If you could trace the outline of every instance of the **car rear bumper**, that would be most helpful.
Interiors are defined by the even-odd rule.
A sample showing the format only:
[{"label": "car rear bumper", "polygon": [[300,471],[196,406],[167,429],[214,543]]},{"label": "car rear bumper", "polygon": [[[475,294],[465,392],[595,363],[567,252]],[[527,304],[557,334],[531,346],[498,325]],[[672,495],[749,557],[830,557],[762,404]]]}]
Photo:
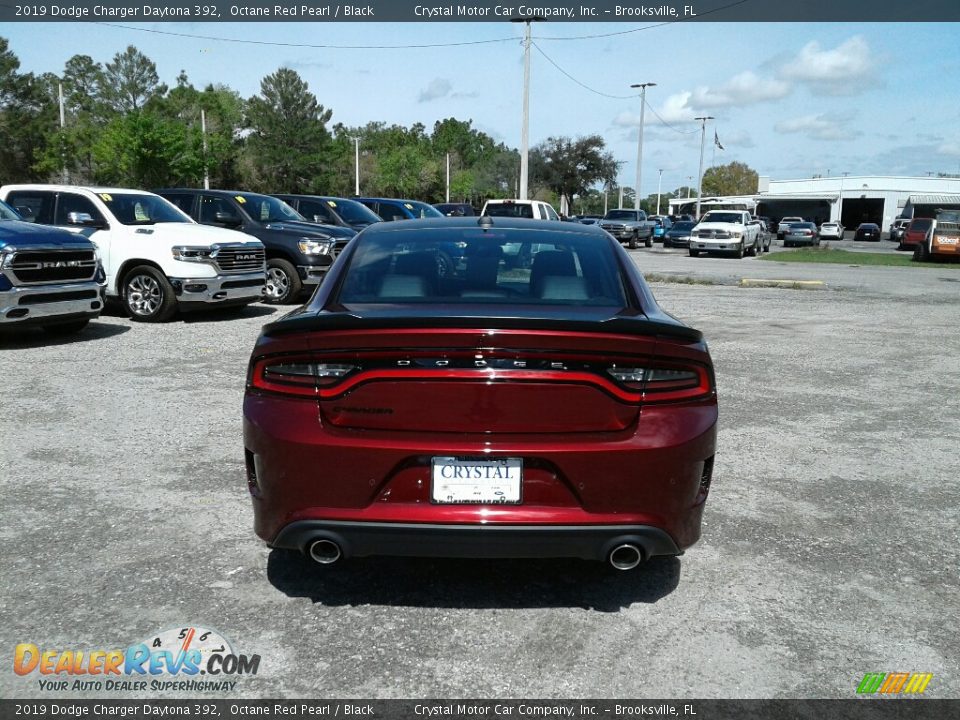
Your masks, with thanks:
[{"label": "car rear bumper", "polygon": [[[244,438],[248,483],[253,504],[255,532],[268,543],[283,547],[301,546],[303,528],[325,532],[331,522],[350,530],[343,538],[350,552],[354,542],[363,554],[394,554],[396,537],[385,530],[397,525],[408,549],[401,554],[417,554],[432,542],[444,545],[443,531],[429,528],[458,528],[450,537],[469,551],[474,541],[511,527],[522,543],[494,551],[520,557],[566,555],[595,557],[600,544],[621,533],[621,527],[654,529],[667,535],[672,544],[669,554],[693,545],[699,538],[703,508],[709,492],[716,442],[717,405],[713,401],[679,406],[644,406],[638,426],[614,432],[503,435],[385,431],[352,431],[322,425],[316,403],[247,394],[244,404]],[[431,501],[431,460],[436,456],[523,459],[522,503],[516,504],[445,504]],[[541,549],[529,550],[523,538],[541,537],[550,538]],[[571,526],[585,529],[565,533]]]},{"label": "car rear bumper", "polygon": [[613,549],[623,544],[631,544],[641,549],[645,560],[654,556],[683,554],[670,536],[659,528],[640,525],[564,526],[519,526],[340,522],[334,521],[299,521],[286,526],[271,544],[275,547],[305,551],[315,540],[327,540],[336,543],[344,558],[380,555],[426,557],[483,558],[550,558],[563,557],[605,561]]},{"label": "car rear bumper", "polygon": [[104,286],[94,282],[83,282],[54,285],[17,286],[5,291],[0,291],[0,325],[4,326],[42,324],[52,324],[57,321],[69,321],[97,317],[103,308],[104,296]]}]

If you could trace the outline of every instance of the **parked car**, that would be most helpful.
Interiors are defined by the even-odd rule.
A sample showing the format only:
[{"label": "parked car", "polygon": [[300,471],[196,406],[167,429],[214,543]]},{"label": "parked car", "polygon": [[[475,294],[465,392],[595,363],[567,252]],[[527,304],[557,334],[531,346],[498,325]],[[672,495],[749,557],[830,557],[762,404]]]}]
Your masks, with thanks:
[{"label": "parked car", "polygon": [[585,215],[574,216],[578,222],[582,224],[591,225],[598,224],[602,217],[601,215],[595,215],[587,214]]},{"label": "parked car", "polygon": [[445,215],[431,205],[423,202],[412,200],[389,198],[379,198],[359,197],[354,199],[366,206],[385,221],[391,221],[440,217]]},{"label": "parked car", "polygon": [[264,246],[260,241],[242,233],[199,225],[169,202],[155,194],[134,189],[81,187],[67,185],[23,184],[0,187],[0,198],[28,213],[31,221],[39,224],[59,226],[91,240],[99,248],[106,276],[106,296],[120,300],[131,319],[143,322],[163,322],[173,317],[178,310],[204,309],[216,306],[240,306],[261,300],[265,286]]},{"label": "parked car", "polygon": [[839,240],[843,239],[844,228],[839,222],[833,221],[825,222],[819,227],[819,235],[821,239],[834,239]]},{"label": "parked car", "polygon": [[907,249],[912,250],[918,245],[926,242],[933,226],[933,220],[929,218],[915,218],[910,220],[904,231],[898,247],[898,249]]},{"label": "parked car", "polygon": [[665,216],[651,216],[647,219],[653,224],[652,226],[653,240],[657,242],[664,242],[666,234],[672,226],[673,224],[669,217]]},{"label": "parked car", "polygon": [[598,223],[600,227],[621,242],[627,242],[629,249],[637,249],[642,241],[646,248],[653,246],[653,224],[648,219],[645,211],[632,209],[619,208],[609,211]]},{"label": "parked car", "polygon": [[[677,555],[697,541],[711,483],[716,443],[717,401],[712,362],[702,335],[661,310],[629,255],[607,234],[594,227],[498,216],[375,224],[357,236],[307,305],[264,327],[250,357],[244,406],[245,459],[256,533],[272,547],[299,550],[323,566],[345,558],[374,555],[516,558],[575,557],[607,562],[625,571],[656,555]],[[465,243],[467,263],[448,278],[439,277],[431,260],[441,245]],[[507,269],[502,257],[507,245],[536,247],[529,269]]]},{"label": "parked car", "polygon": [[857,241],[865,240],[872,241],[880,241],[881,237],[881,231],[879,226],[874,223],[861,223],[857,228],[854,235],[854,240]]},{"label": "parked car", "polygon": [[664,237],[664,247],[669,248],[675,247],[688,248],[692,229],[695,227],[696,223],[692,221],[678,221],[673,224]]},{"label": "parked car", "polygon": [[26,223],[13,208],[0,201],[0,330],[27,327],[39,327],[52,334],[77,333],[101,313],[104,301],[105,278],[96,245],[85,237],[63,230]]},{"label": "parked car", "polygon": [[481,216],[509,217],[559,221],[560,217],[549,203],[533,200],[500,199],[496,200],[488,200],[484,205],[481,212]]},{"label": "parked car", "polygon": [[371,224],[381,222],[381,218],[363,204],[350,199],[326,196],[279,194],[272,195],[287,203],[306,219],[315,223],[344,227],[358,232]]},{"label": "parked car", "polygon": [[295,301],[304,289],[311,289],[321,281],[338,254],[355,234],[352,229],[330,225],[321,225],[309,221],[283,201],[271,196],[240,191],[169,188],[156,191],[201,224],[237,230],[261,240],[266,250],[267,281],[264,298],[267,303],[280,304]]},{"label": "parked car", "polygon": [[752,221],[749,212],[736,210],[711,210],[705,214],[692,231],[688,250],[690,257],[696,257],[701,253],[730,253],[741,259],[747,254],[754,256],[763,252],[763,243],[759,225]]},{"label": "parked car", "polygon": [[753,216],[762,223],[763,228],[765,232],[770,233],[776,232],[776,228],[771,218],[764,216]]},{"label": "parked car", "polygon": [[468,203],[440,203],[433,206],[444,215],[452,217],[463,217],[476,216],[476,212],[472,205]]},{"label": "parked car", "polygon": [[896,218],[891,224],[889,228],[889,240],[898,242],[898,250],[904,249],[903,240],[906,229],[913,218]]},{"label": "parked car", "polygon": [[815,246],[820,246],[820,239],[818,230],[816,224],[812,222],[799,222],[797,223],[791,223],[784,235],[783,243],[784,247],[790,247],[806,245]]},{"label": "parked car", "polygon": [[789,227],[793,223],[805,222],[803,218],[798,216],[787,216],[780,220],[777,227],[777,233],[778,239],[783,239]]},{"label": "parked car", "polygon": [[766,224],[760,219],[755,216],[751,216],[750,224],[756,226],[757,230],[757,242],[755,254],[759,255],[765,252],[769,252],[772,241],[772,235],[768,230]]},{"label": "parked car", "polygon": [[914,261],[935,262],[948,259],[960,259],[960,210],[936,210],[936,216],[933,220],[924,240],[914,245]]}]

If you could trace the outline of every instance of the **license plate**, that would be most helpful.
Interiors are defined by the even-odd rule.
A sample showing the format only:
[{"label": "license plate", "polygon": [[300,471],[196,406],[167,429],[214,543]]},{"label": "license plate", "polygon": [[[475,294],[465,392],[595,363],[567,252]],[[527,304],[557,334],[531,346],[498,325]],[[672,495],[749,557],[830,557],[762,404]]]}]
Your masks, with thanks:
[{"label": "license plate", "polygon": [[433,457],[432,464],[431,498],[433,502],[448,504],[516,504],[521,502],[522,468],[522,458],[481,459],[450,457]]}]

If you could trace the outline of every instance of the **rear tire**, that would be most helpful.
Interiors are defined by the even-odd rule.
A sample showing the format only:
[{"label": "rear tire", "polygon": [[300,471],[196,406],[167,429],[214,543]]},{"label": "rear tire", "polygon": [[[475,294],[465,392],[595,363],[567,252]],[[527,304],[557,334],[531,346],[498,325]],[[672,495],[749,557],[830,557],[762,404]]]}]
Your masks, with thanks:
[{"label": "rear tire", "polygon": [[650,248],[653,246],[653,240],[651,236],[648,236],[645,241],[645,247]]},{"label": "rear tire", "polygon": [[745,248],[744,243],[742,240],[737,250],[735,251],[734,256],[738,259],[743,259],[745,252]]},{"label": "rear tire", "polygon": [[266,292],[264,296],[264,302],[270,304],[282,304],[290,302],[298,296],[302,290],[302,283],[295,267],[289,262],[281,258],[275,258],[267,261],[267,275]]},{"label": "rear tire", "polygon": [[133,268],[125,276],[122,285],[122,295],[124,307],[130,318],[137,322],[164,322],[173,317],[178,307],[172,285],[160,271],[151,266],[142,265]]},{"label": "rear tire", "polygon": [[689,256],[694,258],[699,257],[699,253],[700,254],[698,250],[690,249],[689,250]]},{"label": "rear tire", "polygon": [[57,336],[73,334],[80,332],[88,325],[90,319],[84,319],[69,322],[46,325],[42,327],[43,331],[49,334]]}]

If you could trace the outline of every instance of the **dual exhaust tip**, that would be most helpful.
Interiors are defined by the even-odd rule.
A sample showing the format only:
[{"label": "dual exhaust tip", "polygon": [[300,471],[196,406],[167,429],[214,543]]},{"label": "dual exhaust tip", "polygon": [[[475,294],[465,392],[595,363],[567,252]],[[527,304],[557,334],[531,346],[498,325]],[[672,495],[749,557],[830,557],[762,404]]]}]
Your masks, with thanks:
[{"label": "dual exhaust tip", "polygon": [[[637,545],[630,543],[623,543],[614,547],[608,554],[608,562],[614,568],[621,571],[628,571],[637,567],[644,559],[644,553]],[[335,541],[325,538],[319,538],[312,541],[307,548],[307,555],[318,564],[328,566],[337,563],[343,556],[341,548]]]}]

